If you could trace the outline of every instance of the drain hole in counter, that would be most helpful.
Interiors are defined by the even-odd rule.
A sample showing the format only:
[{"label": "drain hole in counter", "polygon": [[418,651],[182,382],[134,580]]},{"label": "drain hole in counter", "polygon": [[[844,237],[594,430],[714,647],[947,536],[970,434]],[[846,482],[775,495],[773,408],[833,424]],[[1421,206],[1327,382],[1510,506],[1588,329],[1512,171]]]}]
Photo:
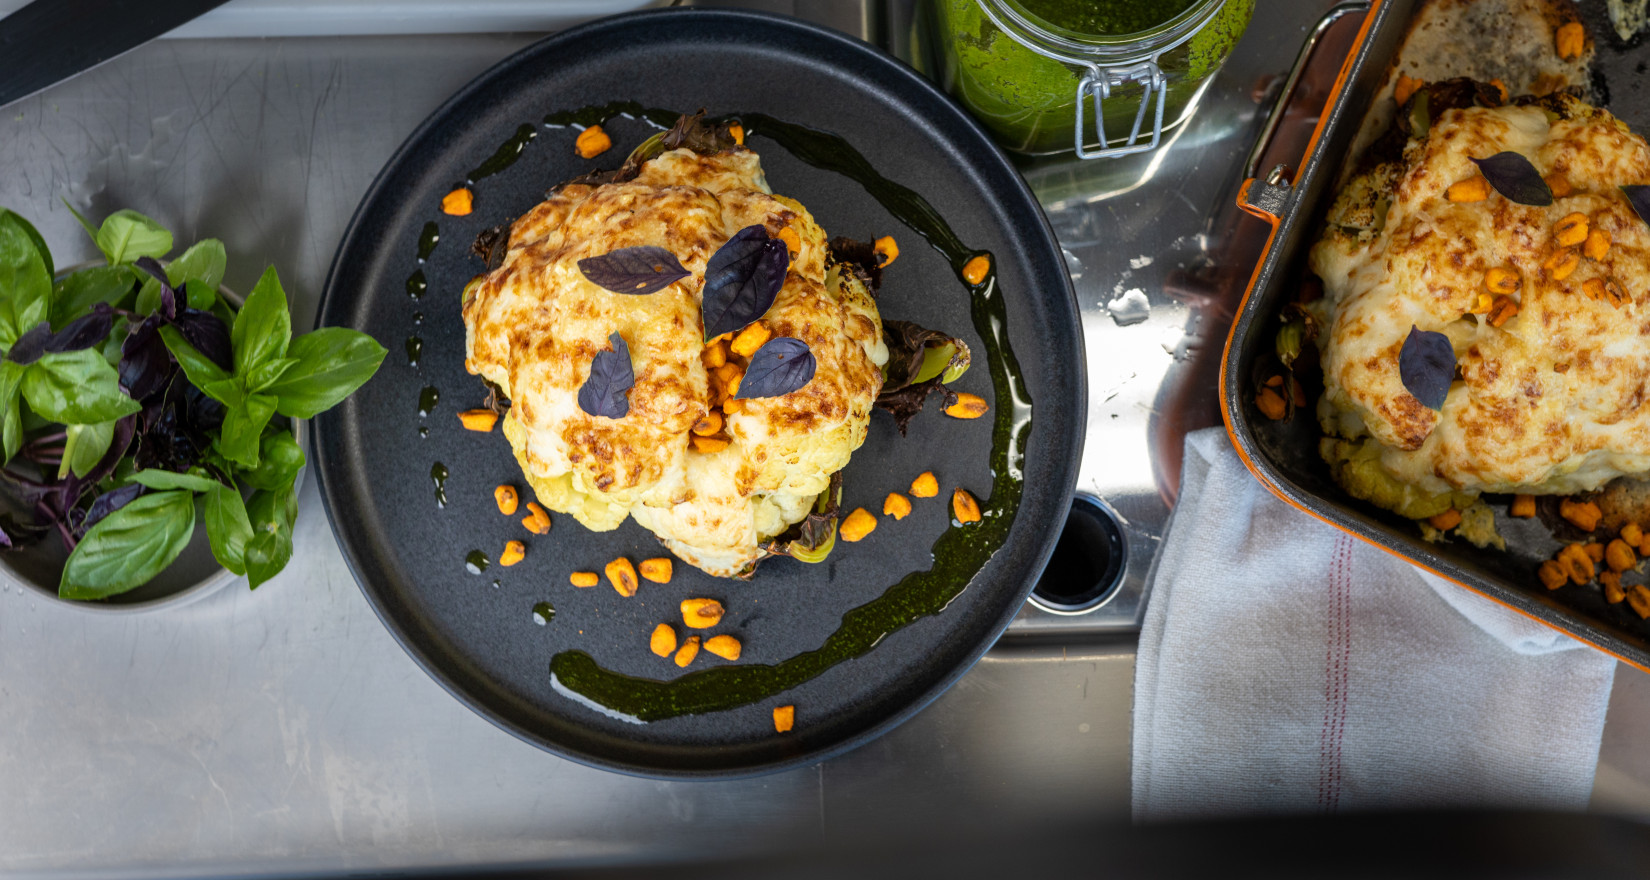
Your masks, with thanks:
[{"label": "drain hole in counter", "polygon": [[1110,511],[1093,499],[1080,495],[1075,498],[1055,549],[1032,594],[1032,601],[1041,608],[1056,613],[1069,614],[1085,612],[1097,607],[1112,594],[1122,578],[1125,551],[1122,533]]}]

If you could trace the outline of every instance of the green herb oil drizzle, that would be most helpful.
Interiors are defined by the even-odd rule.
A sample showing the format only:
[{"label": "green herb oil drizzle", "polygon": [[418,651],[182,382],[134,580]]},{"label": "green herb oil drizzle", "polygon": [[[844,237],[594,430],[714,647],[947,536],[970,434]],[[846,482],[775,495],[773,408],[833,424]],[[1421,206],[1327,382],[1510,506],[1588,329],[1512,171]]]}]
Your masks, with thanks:
[{"label": "green herb oil drizzle", "polygon": [[[888,210],[942,253],[970,292],[972,321],[985,345],[995,396],[992,463],[993,484],[989,499],[981,499],[982,522],[949,528],[933,546],[934,566],[931,570],[911,573],[878,598],[845,613],[841,627],[818,648],[776,664],[710,667],[667,681],[629,677],[602,668],[584,651],[556,653],[548,664],[554,689],[604,714],[639,723],[685,715],[727,710],[756,702],[804,683],[839,663],[866,654],[886,635],[926,616],[944,611],[1005,541],[1023,493],[1023,460],[1031,426],[1031,399],[1008,340],[1005,304],[996,284],[995,264],[980,285],[965,285],[961,268],[979,252],[965,247],[931,205],[918,194],[881,176],[859,152],[838,136],[756,114],[739,116],[749,135],[767,137],[809,165],[840,174],[860,184]],[[623,107],[631,114],[667,126],[677,115],[627,104],[583,109],[546,117],[546,123],[601,122]]]},{"label": "green herb oil drizzle", "polygon": [[427,290],[428,284],[425,274],[422,269],[418,269],[408,279],[405,286],[407,294],[414,300],[421,299]]},{"label": "green herb oil drizzle", "polygon": [[426,261],[440,241],[439,227],[435,222],[431,221],[425,224],[419,237],[417,246],[418,260],[421,264]]},{"label": "green herb oil drizzle", "polygon": [[506,170],[516,162],[529,143],[535,138],[537,133],[533,125],[524,123],[518,127],[514,135],[497,149],[492,156],[467,175],[467,181],[471,184]]}]

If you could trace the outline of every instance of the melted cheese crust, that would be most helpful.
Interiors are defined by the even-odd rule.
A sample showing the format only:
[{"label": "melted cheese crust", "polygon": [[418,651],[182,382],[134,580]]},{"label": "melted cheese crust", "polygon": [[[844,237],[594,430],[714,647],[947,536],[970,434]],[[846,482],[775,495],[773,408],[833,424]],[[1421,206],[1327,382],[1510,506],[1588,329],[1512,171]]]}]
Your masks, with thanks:
[{"label": "melted cheese crust", "polygon": [[[804,517],[811,503],[864,440],[887,355],[875,301],[858,278],[826,268],[825,234],[802,205],[769,191],[756,153],[742,148],[711,156],[675,149],[647,162],[634,180],[618,184],[567,186],[514,222],[504,263],[474,285],[462,308],[467,330],[467,369],[500,386],[513,403],[503,428],[531,485],[545,507],[570,514],[594,531],[613,530],[629,515],[654,532],[678,557],[716,576],[733,576],[757,558],[759,543]],[[751,399],[725,422],[731,445],[712,455],[689,450],[689,429],[709,411],[709,381],[700,359],[703,329],[701,300],[706,262],[735,232],[760,223],[773,234],[787,224],[800,235],[801,248],[764,322],[774,334],[806,341],[818,364],[809,384],[783,397]],[[612,293],[584,279],[578,260],[643,244],[668,248],[692,275],[656,293],[642,296]],[[593,417],[581,410],[576,399],[596,354],[617,330],[630,348],[635,379],[628,414],[620,419]]]},{"label": "melted cheese crust", "polygon": [[[1425,141],[1411,141],[1401,170],[1393,178],[1385,223],[1376,234],[1350,235],[1332,228],[1310,254],[1311,269],[1324,281],[1328,325],[1319,335],[1326,390],[1319,412],[1326,433],[1352,439],[1369,436],[1382,445],[1380,463],[1394,478],[1430,491],[1565,493],[1593,489],[1617,475],[1650,471],[1650,232],[1618,187],[1650,182],[1650,146],[1609,114],[1573,101],[1571,113],[1554,121],[1539,107],[1451,110],[1439,117]],[[1451,203],[1444,190],[1478,173],[1471,160],[1509,150],[1524,154],[1542,174],[1561,174],[1575,190],[1546,208],[1522,206],[1495,195],[1478,203]],[[1399,351],[1412,326],[1449,335],[1460,370],[1440,413],[1422,406],[1403,386],[1398,369]],[[1555,249],[1553,228],[1559,219],[1577,211],[1611,236],[1613,245],[1602,260],[1585,259],[1564,281],[1553,281],[1541,267]],[[1498,329],[1469,313],[1491,267],[1512,267],[1520,276],[1519,314]],[[1583,284],[1594,277],[1615,279],[1631,301],[1618,307],[1583,295]]]}]

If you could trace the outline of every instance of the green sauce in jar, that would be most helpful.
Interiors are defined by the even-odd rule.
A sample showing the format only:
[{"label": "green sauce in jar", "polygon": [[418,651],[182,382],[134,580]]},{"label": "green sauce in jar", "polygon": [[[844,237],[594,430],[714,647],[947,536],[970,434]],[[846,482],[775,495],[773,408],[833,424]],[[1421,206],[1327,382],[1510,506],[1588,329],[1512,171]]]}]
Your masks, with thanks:
[{"label": "green sauce in jar", "polygon": [[1191,7],[1196,0],[1060,0],[1021,0],[1021,4],[1028,13],[1056,27],[1082,34],[1102,36],[1119,36],[1143,32],[1168,22]]}]

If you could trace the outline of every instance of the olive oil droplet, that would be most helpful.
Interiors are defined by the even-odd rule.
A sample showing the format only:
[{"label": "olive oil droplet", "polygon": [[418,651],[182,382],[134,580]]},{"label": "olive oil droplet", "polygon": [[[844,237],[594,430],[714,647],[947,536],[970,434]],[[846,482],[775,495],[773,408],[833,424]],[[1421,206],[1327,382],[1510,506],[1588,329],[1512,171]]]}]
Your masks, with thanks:
[{"label": "olive oil droplet", "polygon": [[418,430],[418,434],[420,438],[427,438],[429,432],[427,427],[421,426]]},{"label": "olive oil droplet", "polygon": [[431,221],[425,224],[418,241],[418,259],[420,263],[425,262],[440,241],[439,229],[435,222]]},{"label": "olive oil droplet", "polygon": [[407,280],[405,287],[408,294],[412,299],[417,300],[421,298],[427,290],[428,284],[423,270],[419,269],[412,274]]},{"label": "olive oil droplet", "polygon": [[427,386],[420,391],[418,406],[418,413],[421,418],[426,417],[433,411],[440,398],[439,389],[434,386]]},{"label": "olive oil droplet", "polygon": [[437,462],[432,465],[430,475],[435,487],[435,494],[438,508],[445,508],[447,501],[445,490],[445,483],[450,473],[444,464]]},{"label": "olive oil droplet", "polygon": [[465,561],[466,568],[470,573],[479,575],[487,569],[490,563],[486,555],[478,549],[470,551],[466,556]]},{"label": "olive oil droplet", "polygon": [[405,342],[405,348],[409,365],[414,367],[418,366],[422,348],[422,339],[415,336],[413,337],[408,337]]},{"label": "olive oil droplet", "polygon": [[555,615],[555,610],[549,602],[545,601],[541,601],[533,606],[533,618],[535,623],[541,626],[547,625],[552,620]]}]

